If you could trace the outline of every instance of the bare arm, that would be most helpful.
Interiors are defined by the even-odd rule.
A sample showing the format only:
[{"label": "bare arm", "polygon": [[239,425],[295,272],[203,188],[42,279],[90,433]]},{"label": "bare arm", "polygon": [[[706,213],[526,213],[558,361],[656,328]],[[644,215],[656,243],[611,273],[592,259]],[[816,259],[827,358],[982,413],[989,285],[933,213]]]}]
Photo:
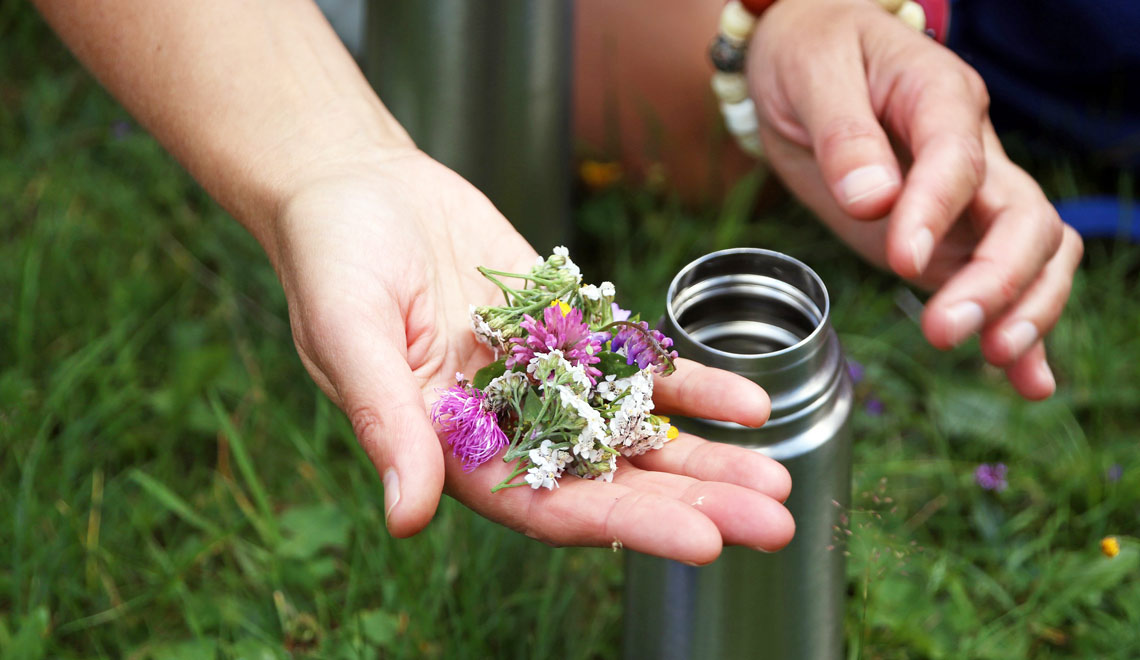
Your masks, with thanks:
[{"label": "bare arm", "polygon": [[337,146],[365,146],[403,151],[413,147],[411,140],[383,106],[315,4],[304,0],[199,0],[192,3],[166,0],[103,0],[96,2],[36,0],[37,7],[66,43],[103,84],[190,172],[210,194],[252,232],[276,261],[266,224],[319,161],[337,159]]},{"label": "bare arm", "polygon": [[[395,536],[414,535],[431,520],[443,488],[484,516],[550,543],[608,545],[618,538],[630,548],[696,563],[711,561],[726,543],[773,549],[788,543],[795,525],[781,503],[790,488],[789,474],[777,463],[751,451],[684,437],[663,450],[659,461],[627,465],[612,483],[575,479],[552,494],[519,488],[492,495],[490,490],[511,468],[497,460],[470,474],[441,446],[426,409],[458,371],[471,375],[494,358],[469,330],[468,305],[497,301],[501,293],[475,270],[481,263],[524,273],[537,255],[483,195],[464,180],[418,151],[384,108],[315,6],[307,0],[110,0],[80,3],[37,0],[41,12],[102,82],[262,244],[277,270],[287,299],[293,336],[301,361],[323,391],[348,415],[358,440],[383,478],[387,529]],[[690,363],[677,377],[658,388],[658,403],[681,413],[758,424],[768,417],[768,399],[761,389],[743,378]],[[717,392],[717,397],[681,396],[693,392]]]}]

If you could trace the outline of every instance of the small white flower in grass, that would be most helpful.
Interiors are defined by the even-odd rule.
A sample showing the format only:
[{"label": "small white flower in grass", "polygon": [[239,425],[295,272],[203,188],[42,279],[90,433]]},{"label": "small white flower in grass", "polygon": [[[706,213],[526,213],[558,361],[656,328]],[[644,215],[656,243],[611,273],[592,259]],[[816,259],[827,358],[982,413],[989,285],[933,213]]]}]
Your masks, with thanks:
[{"label": "small white flower in grass", "polygon": [[589,285],[582,286],[579,290],[580,295],[585,299],[593,301],[600,301],[603,295],[601,290],[596,286],[592,284],[587,284]]},{"label": "small white flower in grass", "polygon": [[612,282],[608,281],[603,281],[601,285],[599,290],[602,297],[609,298],[613,298],[616,294],[616,290],[615,286]]}]

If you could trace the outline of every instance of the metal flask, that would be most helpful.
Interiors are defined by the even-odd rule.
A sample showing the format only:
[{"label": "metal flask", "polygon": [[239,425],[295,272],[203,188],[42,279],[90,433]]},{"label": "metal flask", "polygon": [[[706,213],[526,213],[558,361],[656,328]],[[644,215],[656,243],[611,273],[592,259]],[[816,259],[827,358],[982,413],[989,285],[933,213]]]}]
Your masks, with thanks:
[{"label": "metal flask", "polygon": [[852,405],[852,384],[837,336],[829,322],[829,298],[822,280],[804,263],[780,253],[743,247],[712,253],[691,263],[678,273],[669,287],[663,331],[673,339],[680,356],[746,376],[766,389],[772,400],[771,418],[761,429],[751,429],[735,424],[695,419],[674,420],[682,430],[713,440],[752,448],[781,462],[791,473],[794,488],[786,504],[796,520],[796,536],[785,549],[768,554],[746,548],[728,547],[714,563],[700,568],[635,553],[627,554],[624,623],[624,656],[629,659],[734,658],[793,660],[843,658],[845,567],[842,539],[836,539],[838,519],[851,500],[851,438],[846,425]]},{"label": "metal flask", "polygon": [[534,246],[564,245],[570,233],[570,199],[573,176],[571,115],[574,5],[573,0],[415,0],[411,1],[368,2],[365,71],[381,99],[420,148],[477,186]]}]

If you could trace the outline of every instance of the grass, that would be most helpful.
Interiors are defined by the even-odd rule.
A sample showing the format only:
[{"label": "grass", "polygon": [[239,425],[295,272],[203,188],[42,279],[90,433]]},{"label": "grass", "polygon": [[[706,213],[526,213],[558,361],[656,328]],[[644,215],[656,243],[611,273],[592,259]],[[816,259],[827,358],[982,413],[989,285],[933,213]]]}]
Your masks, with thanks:
[{"label": "grass", "polygon": [[[488,523],[448,500],[426,533],[397,543],[384,532],[380,483],[340,415],[312,385],[292,349],[282,294],[257,246],[78,68],[24,4],[4,4],[0,17],[0,333],[0,655],[7,657],[617,657],[620,646],[621,555],[602,549],[551,549]],[[589,259],[588,276],[614,279],[634,306],[656,314],[668,278],[687,260],[721,246],[758,245],[790,253],[818,269],[832,290],[835,325],[850,356],[865,366],[856,415],[856,503],[850,519],[848,638],[852,658],[1130,658],[1140,654],[1140,469],[1135,456],[1140,428],[1140,300],[1135,296],[1140,248],[1113,242],[1090,243],[1067,314],[1049,340],[1060,391],[1047,403],[1025,404],[977,356],[976,346],[942,354],[928,347],[898,301],[907,299],[898,281],[864,267],[758,175],[742,183],[722,209],[689,210],[650,190],[614,188],[581,202],[581,234],[601,245]],[[1095,186],[1069,163],[1035,165],[1051,192],[1070,192]],[[980,490],[971,477],[978,463],[1009,464],[1009,488],[999,494]],[[1097,543],[1109,534],[1121,536],[1124,548],[1114,560],[1101,556]],[[1117,481],[1106,476],[1113,464],[1124,468]]]}]

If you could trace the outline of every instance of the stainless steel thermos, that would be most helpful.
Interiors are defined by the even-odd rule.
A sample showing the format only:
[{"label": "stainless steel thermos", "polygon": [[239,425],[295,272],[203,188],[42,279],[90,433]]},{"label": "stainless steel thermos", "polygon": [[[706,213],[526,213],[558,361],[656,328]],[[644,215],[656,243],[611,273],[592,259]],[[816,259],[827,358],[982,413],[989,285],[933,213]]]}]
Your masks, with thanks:
[{"label": "stainless steel thermos", "polygon": [[573,0],[417,0],[368,3],[365,71],[382,100],[420,148],[476,185],[532,244],[543,249],[566,243],[570,227],[570,196],[573,177],[571,110]]},{"label": "stainless steel thermos", "polygon": [[710,420],[674,419],[682,430],[713,440],[749,447],[781,462],[791,473],[794,488],[786,504],[796,520],[796,536],[784,550],[769,554],[743,548],[727,548],[716,562],[699,568],[634,553],[627,555],[624,624],[624,656],[629,659],[656,658],[838,659],[843,656],[845,565],[842,542],[835,539],[839,516],[849,504],[851,485],[851,440],[846,423],[852,406],[852,386],[838,338],[829,321],[829,297],[822,281],[806,264],[785,255],[763,249],[741,248],[712,253],[694,261],[678,273],[669,287],[663,331],[674,339],[679,355],[746,376],[766,389],[772,400],[771,419],[759,430]]}]

